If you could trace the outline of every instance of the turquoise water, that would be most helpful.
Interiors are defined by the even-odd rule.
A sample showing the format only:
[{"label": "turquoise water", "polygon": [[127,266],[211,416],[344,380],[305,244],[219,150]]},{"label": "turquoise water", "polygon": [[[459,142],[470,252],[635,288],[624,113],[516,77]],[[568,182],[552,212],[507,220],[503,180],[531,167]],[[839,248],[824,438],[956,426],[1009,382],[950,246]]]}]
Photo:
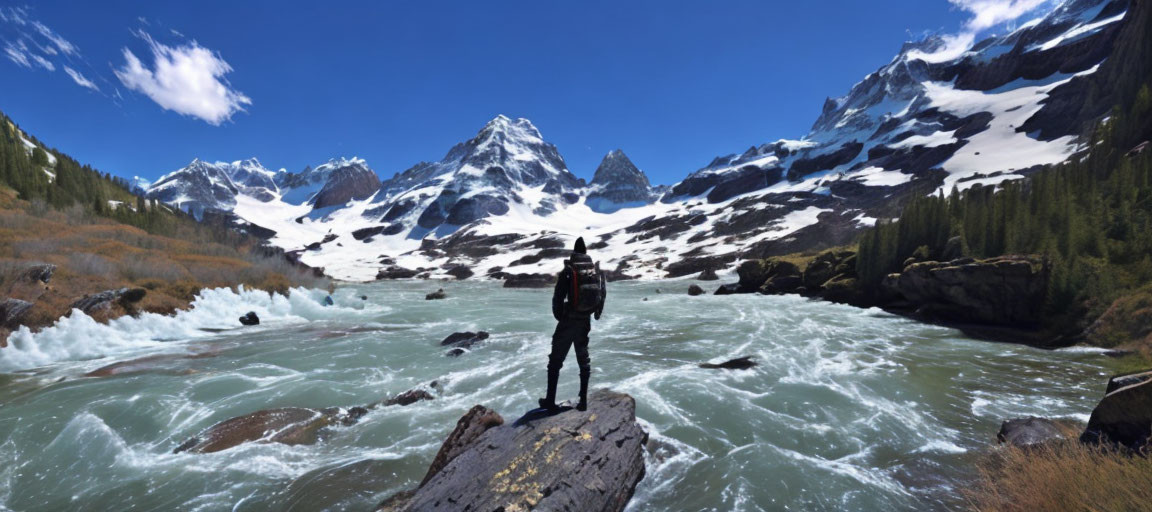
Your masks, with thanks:
[{"label": "turquoise water", "polygon": [[[493,283],[390,282],[346,287],[337,292],[337,307],[320,307],[321,293],[296,293],[291,301],[271,301],[266,295],[222,293],[198,304],[198,311],[177,319],[144,318],[103,326],[72,322],[48,333],[15,335],[13,351],[0,355],[0,457],[0,508],[15,510],[366,510],[392,493],[417,484],[443,439],[468,407],[483,403],[511,419],[531,408],[542,392],[551,329],[550,290],[506,290]],[[1028,414],[1084,419],[1102,392],[1110,361],[1094,351],[1043,351],[1026,347],[970,340],[951,329],[922,325],[889,314],[791,297],[685,295],[689,281],[612,283],[604,320],[592,324],[593,387],[609,387],[635,396],[638,416],[651,436],[648,469],[629,510],[924,510],[962,507],[956,488],[970,477],[969,463],[991,444],[1001,419]],[[265,408],[362,405],[436,380],[442,392],[435,401],[378,410],[313,447],[252,444],[212,454],[170,454],[180,442],[219,421]],[[447,358],[437,343],[451,332],[486,329],[493,337],[459,358]],[[173,354],[136,373],[107,377],[82,376],[109,363],[157,354]],[[698,363],[751,355],[761,364],[749,371],[703,370]],[[206,333],[200,327],[239,325],[234,318],[253,308],[266,320],[259,328]],[[572,355],[561,379],[561,397],[575,397],[578,382]],[[424,301],[423,295],[443,285],[450,297],[444,301]]]}]

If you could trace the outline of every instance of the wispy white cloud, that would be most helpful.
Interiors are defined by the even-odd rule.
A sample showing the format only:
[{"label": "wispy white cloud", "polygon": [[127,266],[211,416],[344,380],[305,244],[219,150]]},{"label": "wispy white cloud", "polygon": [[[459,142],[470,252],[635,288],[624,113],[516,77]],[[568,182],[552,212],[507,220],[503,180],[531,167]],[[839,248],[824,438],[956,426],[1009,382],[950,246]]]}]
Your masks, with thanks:
[{"label": "wispy white cloud", "polygon": [[87,65],[77,46],[43,23],[33,18],[28,7],[0,7],[0,38],[3,42],[3,55],[17,65],[28,69],[41,68],[52,73],[59,67],[63,67],[67,75],[78,85],[93,90],[100,90],[96,83],[75,69],[80,64]]},{"label": "wispy white cloud", "polygon": [[146,33],[141,31],[136,34],[148,44],[153,60],[151,67],[147,66],[128,48],[121,49],[125,63],[113,71],[126,88],[143,93],[164,109],[201,119],[213,125],[219,125],[252,103],[251,99],[231,86],[223,76],[233,71],[231,67],[218,53],[200,45],[195,41],[174,46],[169,46],[156,41]]},{"label": "wispy white cloud", "polygon": [[932,63],[952,60],[960,57],[972,47],[978,35],[987,30],[1012,22],[1050,2],[1050,0],[948,0],[954,7],[970,14],[959,33],[940,36],[943,44],[935,50],[930,52],[915,50],[908,53],[908,59],[917,59]]},{"label": "wispy white cloud", "polygon": [[100,90],[96,84],[85,77],[84,75],[68,66],[64,66],[63,69],[66,74],[77,84],[83,87],[98,91]]}]

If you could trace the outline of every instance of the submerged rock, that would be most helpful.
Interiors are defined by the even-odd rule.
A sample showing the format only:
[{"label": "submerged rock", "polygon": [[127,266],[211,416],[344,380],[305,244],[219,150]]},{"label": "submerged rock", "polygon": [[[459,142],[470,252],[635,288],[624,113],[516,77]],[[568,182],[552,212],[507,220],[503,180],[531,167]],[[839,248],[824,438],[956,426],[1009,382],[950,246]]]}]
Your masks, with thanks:
[{"label": "submerged rock", "polygon": [[278,443],[289,445],[313,444],[325,437],[333,426],[350,426],[358,422],[370,409],[395,405],[405,406],[419,401],[434,399],[432,395],[420,389],[413,389],[386,400],[382,400],[364,407],[312,409],[292,407],[264,410],[232,418],[216,424],[178,446],[172,453],[211,453],[231,448],[247,442]]},{"label": "submerged rock", "polygon": [[445,291],[441,288],[434,292],[430,293],[425,296],[425,300],[435,300],[446,299],[447,295]]},{"label": "submerged rock", "polygon": [[648,437],[635,420],[635,403],[631,396],[606,390],[598,390],[590,396],[588,411],[569,410],[555,415],[529,416],[505,426],[499,415],[482,407],[475,407],[461,419],[442,447],[420,487],[413,492],[397,494],[381,504],[378,510],[405,511],[443,510],[588,510],[618,512],[624,509],[645,472],[644,449]]},{"label": "submerged rock", "polygon": [[173,367],[172,363],[188,360],[204,359],[217,356],[217,352],[205,352],[196,354],[161,354],[113,363],[84,374],[85,377],[107,377],[152,372],[174,373],[180,375],[185,375],[195,373],[195,369]]},{"label": "submerged rock", "polygon": [[1012,419],[1004,421],[997,435],[997,442],[1020,448],[1027,448],[1036,446],[1063,438],[1058,425],[1052,421],[1044,418],[1029,417]]},{"label": "submerged rock", "polygon": [[317,442],[321,437],[323,430],[334,425],[352,425],[368,411],[364,408],[356,407],[350,409],[334,408],[319,410],[315,409],[290,407],[259,411],[227,420],[213,426],[183,443],[172,452],[210,453],[228,449],[247,442],[280,443],[288,445],[311,444]]},{"label": "submerged rock", "polygon": [[693,296],[697,296],[705,294],[705,292],[699,285],[693,284],[689,286],[688,295]]},{"label": "submerged rock", "polygon": [[260,324],[260,320],[256,313],[251,311],[240,317],[239,316],[239,321],[242,325],[247,326],[252,326]]},{"label": "submerged rock", "polygon": [[740,370],[753,368],[759,364],[750,358],[752,356],[746,356],[722,362],[718,364],[710,363],[703,363],[699,365],[700,368],[709,369],[727,369]]},{"label": "submerged rock", "polygon": [[1081,441],[1089,443],[1113,443],[1135,450],[1146,448],[1152,435],[1152,375],[1152,369],[1114,376],[1109,380],[1104,397],[1094,409],[1084,432],[1081,436]]}]

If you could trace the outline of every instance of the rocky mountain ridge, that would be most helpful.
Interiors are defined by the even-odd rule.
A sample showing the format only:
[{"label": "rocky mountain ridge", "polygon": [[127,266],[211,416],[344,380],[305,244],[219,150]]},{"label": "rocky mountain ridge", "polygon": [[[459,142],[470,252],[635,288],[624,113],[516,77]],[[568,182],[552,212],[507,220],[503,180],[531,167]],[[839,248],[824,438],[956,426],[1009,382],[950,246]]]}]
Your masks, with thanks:
[{"label": "rocky mountain ridge", "polygon": [[[471,139],[453,146],[440,161],[423,162],[380,182],[365,174],[363,160],[354,166],[361,172],[308,169],[296,176],[277,172],[274,191],[260,178],[266,174],[199,162],[156,181],[148,195],[185,208],[215,208],[233,213],[239,222],[268,230],[271,244],[300,253],[300,259],[342,279],[368,280],[381,276],[451,276],[446,270],[465,267],[478,277],[551,274],[555,259],[575,236],[583,236],[615,278],[673,277],[732,268],[739,260],[848,243],[859,230],[881,218],[898,216],[903,198],[1018,180],[1044,165],[1062,162],[1083,147],[1077,135],[1106,113],[1098,108],[1069,113],[1066,99],[1054,95],[1087,80],[1106,63],[1126,22],[1128,0],[1066,0],[1046,15],[1007,34],[984,39],[959,56],[948,54],[943,39],[933,37],[905,45],[893,60],[865,78],[842,97],[829,100],[803,140],[779,140],[716,159],[670,187],[655,187],[620,149],[607,154],[589,184],[571,173],[559,152],[529,120],[496,116]],[[267,204],[254,209],[247,195]],[[340,181],[328,188],[330,176]]]}]

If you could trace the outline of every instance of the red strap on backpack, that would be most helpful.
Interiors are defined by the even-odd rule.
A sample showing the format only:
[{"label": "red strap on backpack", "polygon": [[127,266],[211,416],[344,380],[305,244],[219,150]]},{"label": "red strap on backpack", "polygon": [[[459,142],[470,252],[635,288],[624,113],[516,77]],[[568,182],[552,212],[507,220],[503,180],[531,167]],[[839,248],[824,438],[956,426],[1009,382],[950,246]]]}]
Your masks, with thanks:
[{"label": "red strap on backpack", "polygon": [[573,265],[569,263],[569,267],[572,279],[572,299],[571,303],[574,305],[579,303],[579,280],[578,273]]}]

